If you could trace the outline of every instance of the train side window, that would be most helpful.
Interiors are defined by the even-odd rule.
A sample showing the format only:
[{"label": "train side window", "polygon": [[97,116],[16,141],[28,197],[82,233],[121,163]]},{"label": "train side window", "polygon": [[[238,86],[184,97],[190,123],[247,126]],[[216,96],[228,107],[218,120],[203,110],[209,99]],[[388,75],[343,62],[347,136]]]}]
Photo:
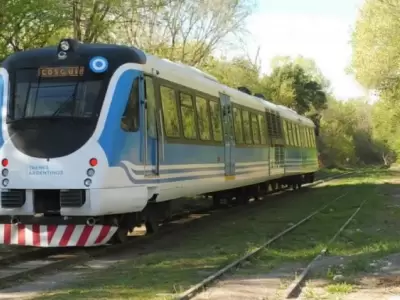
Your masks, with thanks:
[{"label": "train side window", "polygon": [[234,127],[235,133],[236,143],[241,144],[245,143],[244,142],[243,133],[242,121],[241,110],[238,108],[234,107],[233,109],[234,115]]},{"label": "train side window", "polygon": [[287,121],[285,120],[283,120],[283,125],[284,137],[286,145],[289,145],[289,141],[288,130]]},{"label": "train side window", "polygon": [[293,124],[292,122],[288,122],[289,134],[290,144],[291,146],[295,146],[295,141],[293,128]]},{"label": "train side window", "polygon": [[155,93],[154,89],[153,80],[150,76],[145,76],[145,95],[147,107],[147,127],[148,135],[154,138],[155,138],[157,134],[156,129],[156,110]]},{"label": "train side window", "polygon": [[243,123],[244,131],[244,135],[245,143],[248,144],[253,144],[252,139],[251,129],[250,125],[249,112],[244,110],[242,112]]},{"label": "train side window", "polygon": [[297,123],[296,125],[296,130],[298,145],[300,148],[302,144],[301,143],[300,128],[300,127]]},{"label": "train side window", "polygon": [[308,143],[308,145],[311,149],[312,145],[311,138],[311,133],[310,128],[307,128]]},{"label": "train side window", "polygon": [[315,149],[316,146],[316,136],[313,128],[312,133],[312,144]]},{"label": "train side window", "polygon": [[196,103],[197,113],[199,128],[200,139],[203,140],[207,140],[207,141],[211,140],[210,126],[209,109],[208,101],[205,99],[201,97],[196,96]]},{"label": "train side window", "polygon": [[164,120],[164,124],[165,132],[168,137],[175,137],[175,138],[180,136],[180,131],[178,114],[177,107],[175,91],[174,89],[164,86],[160,86],[160,92],[163,112]]},{"label": "train side window", "polygon": [[305,145],[308,149],[309,146],[309,140],[308,127],[304,127],[304,131]]},{"label": "train side window", "polygon": [[260,130],[261,144],[267,144],[267,131],[265,118],[264,116],[259,114],[258,117],[259,126]]},{"label": "train side window", "polygon": [[180,104],[182,119],[182,125],[184,137],[188,139],[196,139],[197,137],[196,127],[195,112],[193,105],[193,99],[191,95],[181,92],[180,93]]},{"label": "train side window", "polygon": [[214,101],[209,101],[210,107],[210,111],[212,124],[213,136],[215,141],[221,142],[222,140],[222,131],[221,114],[220,107],[219,103],[218,103]]},{"label": "train side window", "polygon": [[251,124],[253,137],[254,144],[260,144],[260,132],[258,124],[257,116],[255,114],[251,113],[250,116],[251,120]]},{"label": "train side window", "polygon": [[294,144],[294,146],[298,146],[298,141],[296,129],[296,124],[292,123],[292,129]]},{"label": "train side window", "polygon": [[136,78],[132,85],[128,101],[121,119],[121,128],[125,131],[130,132],[134,132],[138,130],[139,126],[139,78]]},{"label": "train side window", "polygon": [[303,148],[304,144],[303,129],[303,126],[299,125],[299,130],[300,142],[300,146],[302,146]]}]

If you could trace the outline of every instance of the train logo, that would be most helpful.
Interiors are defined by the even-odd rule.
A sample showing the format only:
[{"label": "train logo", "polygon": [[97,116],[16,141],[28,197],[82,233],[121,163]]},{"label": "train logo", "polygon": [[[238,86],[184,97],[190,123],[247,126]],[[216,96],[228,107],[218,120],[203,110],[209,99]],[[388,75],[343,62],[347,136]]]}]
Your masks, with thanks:
[{"label": "train logo", "polygon": [[91,70],[95,73],[101,73],[105,72],[108,68],[108,62],[106,58],[100,56],[96,56],[91,59],[89,65]]}]

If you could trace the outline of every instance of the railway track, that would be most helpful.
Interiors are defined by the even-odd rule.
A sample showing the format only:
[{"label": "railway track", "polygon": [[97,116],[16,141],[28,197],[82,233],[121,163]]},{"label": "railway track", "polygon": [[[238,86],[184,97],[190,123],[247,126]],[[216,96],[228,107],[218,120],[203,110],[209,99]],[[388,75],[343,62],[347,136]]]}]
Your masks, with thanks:
[{"label": "railway track", "polygon": [[[216,282],[221,277],[229,273],[233,273],[236,268],[241,266],[246,261],[254,257],[263,250],[267,248],[282,237],[287,235],[304,224],[309,221],[315,216],[334,204],[339,200],[347,196],[349,194],[346,192],[326,203],[303,218],[293,225],[283,230],[271,238],[259,247],[248,253],[242,256],[238,259],[225,266],[177,296],[175,300],[188,300],[193,298],[198,294]],[[340,234],[351,221],[364,205],[366,201],[364,200],[358,205],[356,209],[336,232],[326,245],[326,247],[314,258],[297,278],[289,285],[285,292],[284,299],[289,299],[296,298],[301,292],[301,288],[314,264],[326,254],[329,246]]]},{"label": "railway track", "polygon": [[[162,247],[160,243],[170,244],[169,236],[185,232],[197,226],[201,227],[203,223],[207,221],[207,217],[203,219],[202,215],[206,214],[216,218],[221,222],[226,218],[231,218],[236,215],[258,210],[260,206],[272,201],[255,201],[249,205],[231,207],[227,209],[217,209],[203,208],[190,212],[182,212],[161,225],[159,231],[153,235],[137,237],[131,237],[125,244],[98,247],[94,248],[34,248],[34,250],[27,250],[0,258],[0,287],[6,287],[14,284],[18,281],[22,281],[28,279],[30,275],[35,275],[53,272],[74,265],[96,258],[125,251],[129,249],[132,253],[132,257],[155,251],[158,247]],[[325,177],[318,180],[311,184],[304,185],[304,188],[295,192],[300,193],[304,192],[309,188],[332,180],[344,176],[349,175],[354,172],[350,172],[334,176]],[[283,198],[292,196],[292,194],[284,191],[279,191],[268,195],[266,197],[280,202]]]}]

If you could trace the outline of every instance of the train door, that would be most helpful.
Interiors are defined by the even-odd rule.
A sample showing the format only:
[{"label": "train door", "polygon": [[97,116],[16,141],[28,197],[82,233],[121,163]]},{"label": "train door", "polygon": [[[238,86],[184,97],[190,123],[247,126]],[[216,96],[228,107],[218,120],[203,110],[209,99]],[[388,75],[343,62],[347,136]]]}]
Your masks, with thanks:
[{"label": "train door", "polygon": [[225,151],[224,149],[225,165],[225,176],[231,176],[235,175],[235,162],[233,152],[234,154],[235,142],[234,131],[233,126],[232,107],[230,99],[230,96],[220,92],[220,100],[222,116],[222,120],[224,136],[224,145]]},{"label": "train door", "polygon": [[159,109],[156,100],[153,78],[151,76],[145,75],[143,79],[144,83],[143,88],[143,95],[145,96],[140,98],[144,100],[141,106],[141,119],[143,123],[142,142],[142,159],[144,167],[144,176],[152,176],[159,175],[159,168],[160,164],[159,157],[159,140],[160,130]]}]

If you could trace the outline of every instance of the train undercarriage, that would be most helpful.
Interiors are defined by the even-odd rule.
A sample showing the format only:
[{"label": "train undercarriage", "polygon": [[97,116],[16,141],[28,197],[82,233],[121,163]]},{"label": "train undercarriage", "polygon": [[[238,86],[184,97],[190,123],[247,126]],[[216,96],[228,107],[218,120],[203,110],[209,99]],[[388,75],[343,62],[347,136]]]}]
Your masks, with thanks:
[{"label": "train undercarriage", "polygon": [[[89,216],[60,216],[60,201],[47,201],[57,196],[55,190],[41,190],[39,199],[34,203],[36,215],[32,216],[0,216],[0,223],[3,229],[2,244],[15,244],[37,246],[86,246],[89,240],[92,246],[108,243],[114,244],[126,242],[129,233],[137,227],[145,225],[147,235],[157,233],[160,224],[169,220],[184,210],[186,210],[185,205],[194,201],[185,199],[179,199],[171,201],[156,202],[156,196],[149,200],[147,205],[143,211],[125,214],[101,216],[97,217]],[[229,205],[243,205],[249,203],[252,198],[257,200],[266,195],[285,189],[299,190],[303,184],[312,183],[314,179],[314,173],[290,176],[243,187],[201,195],[203,203],[205,198],[210,200],[210,204],[216,208],[220,208]],[[31,232],[31,237],[21,236],[21,231],[26,233],[27,231]],[[90,236],[94,231],[98,235],[94,237]],[[63,228],[62,232],[57,236],[59,229]],[[47,231],[44,239],[42,231]],[[57,239],[52,243],[50,239]]]}]

